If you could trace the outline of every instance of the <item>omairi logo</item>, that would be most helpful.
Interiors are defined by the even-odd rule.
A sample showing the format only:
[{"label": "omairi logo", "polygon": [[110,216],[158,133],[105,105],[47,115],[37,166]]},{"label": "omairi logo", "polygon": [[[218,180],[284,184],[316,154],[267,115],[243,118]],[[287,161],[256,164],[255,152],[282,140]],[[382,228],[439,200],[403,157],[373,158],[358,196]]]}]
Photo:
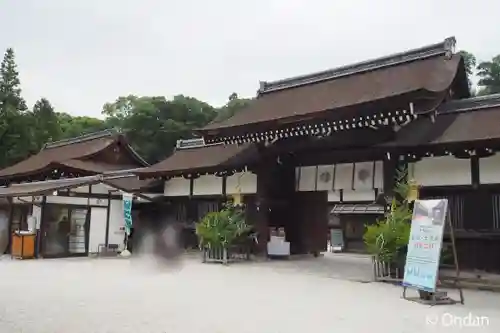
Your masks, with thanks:
[{"label": "omairi logo", "polygon": [[450,313],[434,314],[430,314],[426,316],[426,324],[431,326],[452,327],[458,328],[469,327],[486,327],[490,325],[490,320],[488,316],[480,316],[469,312],[468,314],[464,315],[458,315]]}]

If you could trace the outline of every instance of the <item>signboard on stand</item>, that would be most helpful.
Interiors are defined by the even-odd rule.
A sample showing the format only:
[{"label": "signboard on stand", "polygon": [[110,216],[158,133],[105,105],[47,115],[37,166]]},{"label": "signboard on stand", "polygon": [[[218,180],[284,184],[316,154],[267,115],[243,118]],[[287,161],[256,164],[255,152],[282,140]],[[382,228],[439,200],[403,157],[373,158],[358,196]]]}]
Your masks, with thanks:
[{"label": "signboard on stand", "polygon": [[438,199],[436,200],[415,200],[409,240],[405,266],[403,284],[404,286],[430,292],[434,292],[436,289],[445,222],[447,213],[448,203],[448,199]]}]

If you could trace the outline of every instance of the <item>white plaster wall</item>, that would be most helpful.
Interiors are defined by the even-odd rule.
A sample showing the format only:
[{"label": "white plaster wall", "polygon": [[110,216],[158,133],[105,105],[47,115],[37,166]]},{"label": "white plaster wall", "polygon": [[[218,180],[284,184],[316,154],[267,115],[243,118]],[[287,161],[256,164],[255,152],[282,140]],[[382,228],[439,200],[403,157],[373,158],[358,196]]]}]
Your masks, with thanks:
[{"label": "white plaster wall", "polygon": [[496,154],[492,156],[487,158],[480,158],[479,161],[480,183],[485,184],[496,184],[500,183],[500,154]]},{"label": "white plaster wall", "polygon": [[[120,246],[120,250],[124,250],[124,240],[125,232],[124,227],[125,225],[123,208],[123,204],[122,200],[111,200],[110,207],[110,216],[109,225],[108,244],[117,244]],[[133,225],[136,221],[132,220]]]},{"label": "white plaster wall", "polygon": [[194,180],[193,195],[222,195],[222,177],[218,177],[214,175],[204,175]]},{"label": "white plaster wall", "polygon": [[58,196],[47,196],[47,203],[59,204],[78,205],[87,206],[85,205],[100,206],[107,206],[108,202],[107,203],[108,199],[102,199],[78,197]]},{"label": "white plaster wall", "polygon": [[100,244],[105,244],[106,226],[107,212],[107,208],[96,207],[92,207],[90,212],[91,214],[90,220],[89,243],[89,253],[98,253],[99,248],[98,248]]},{"label": "white plaster wall", "polygon": [[165,182],[164,187],[164,195],[167,196],[188,196],[190,193],[190,180],[186,179],[182,177],[175,177]]},{"label": "white plaster wall", "polygon": [[251,194],[256,193],[257,187],[257,175],[250,172],[242,172],[240,173],[235,173],[234,175],[227,177],[226,182],[226,194],[233,194],[239,192],[243,194]]},{"label": "white plaster wall", "polygon": [[459,159],[449,156],[445,156],[443,157],[439,157],[425,158],[417,162],[410,165],[409,169],[409,173],[417,183],[422,186],[471,185],[470,159]]}]

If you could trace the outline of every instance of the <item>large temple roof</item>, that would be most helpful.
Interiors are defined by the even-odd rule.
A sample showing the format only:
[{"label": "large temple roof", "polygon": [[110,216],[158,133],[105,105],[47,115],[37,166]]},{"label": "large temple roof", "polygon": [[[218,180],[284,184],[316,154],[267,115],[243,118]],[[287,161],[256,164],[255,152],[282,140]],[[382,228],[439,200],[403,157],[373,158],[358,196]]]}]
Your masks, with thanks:
[{"label": "large temple roof", "polygon": [[[86,172],[92,174],[110,171],[142,167],[148,165],[132,148],[127,142],[125,138],[122,134],[111,131],[103,131],[65,140],[50,143],[46,144],[40,152],[12,166],[6,168],[0,171],[0,179],[6,179],[24,177],[36,174],[47,172],[52,169],[63,168]],[[112,150],[111,154],[116,154],[117,158],[121,153],[123,149],[127,157],[125,163],[121,160],[112,161],[93,158],[107,150]]]},{"label": "large temple roof", "polygon": [[435,117],[421,117],[398,131],[394,141],[384,144],[384,146],[410,147],[438,145],[463,144],[475,145],[479,142],[488,142],[495,139],[500,140],[500,94],[453,101],[448,102],[440,106]]},{"label": "large temple roof", "polygon": [[[397,54],[317,73],[271,82],[263,82],[256,98],[249,107],[225,121],[210,124],[198,131],[208,138],[212,137],[237,135],[255,128],[257,124],[269,127],[309,120],[313,117],[326,117],[341,109],[358,108],[368,103],[381,102],[388,99],[402,100],[404,96],[414,96],[443,98],[452,86],[457,98],[467,98],[469,94],[463,60],[460,55],[451,53],[455,43],[455,38],[448,38],[443,42]],[[405,100],[413,101],[409,97]]]},{"label": "large temple roof", "polygon": [[[165,177],[176,176],[188,173],[205,173],[226,171],[244,167],[255,162],[256,152],[256,148],[253,144],[235,145],[237,144],[230,145],[218,144],[206,145],[202,142],[201,144],[183,148],[178,147],[173,154],[164,160],[156,164],[149,167],[143,168],[134,172],[141,178],[158,177]],[[185,142],[192,140],[179,140]]]}]

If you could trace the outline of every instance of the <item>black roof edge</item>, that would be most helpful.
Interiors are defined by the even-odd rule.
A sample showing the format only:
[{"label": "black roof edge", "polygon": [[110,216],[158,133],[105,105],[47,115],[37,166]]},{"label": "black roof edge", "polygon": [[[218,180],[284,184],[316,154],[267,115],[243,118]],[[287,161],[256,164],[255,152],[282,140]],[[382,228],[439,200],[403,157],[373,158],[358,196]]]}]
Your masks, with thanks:
[{"label": "black roof edge", "polygon": [[500,107],[500,93],[496,94],[475,97],[464,99],[452,100],[442,104],[437,110],[437,114],[444,114],[459,113],[484,109]]},{"label": "black roof edge", "polygon": [[456,41],[455,37],[447,37],[444,41],[430,45],[382,57],[353,64],[314,73],[270,82],[261,81],[258,95],[276,91],[324,81],[383,68],[402,64],[441,55],[452,55],[455,47]]}]

